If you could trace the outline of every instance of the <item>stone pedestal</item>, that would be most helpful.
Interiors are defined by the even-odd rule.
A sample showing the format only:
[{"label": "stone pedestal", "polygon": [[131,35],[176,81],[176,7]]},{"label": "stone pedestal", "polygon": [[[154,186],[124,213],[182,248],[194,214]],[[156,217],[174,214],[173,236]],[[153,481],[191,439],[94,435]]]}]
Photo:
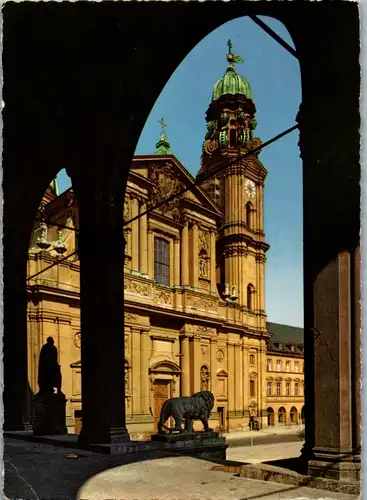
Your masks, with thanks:
[{"label": "stone pedestal", "polygon": [[315,477],[321,477],[343,481],[359,482],[361,477],[361,459],[360,455],[354,455],[351,453],[334,453],[330,450],[322,452],[319,449],[319,453],[314,453],[314,459],[308,462],[308,474]]},{"label": "stone pedestal", "polygon": [[151,438],[152,442],[159,443],[159,449],[164,449],[176,453],[205,458],[215,458],[226,459],[226,450],[228,446],[224,437],[219,437],[219,433],[212,431],[207,432],[187,432],[167,434],[160,434],[152,435]]},{"label": "stone pedestal", "polygon": [[37,393],[33,401],[35,417],[33,432],[36,435],[58,435],[67,434],[66,419],[66,405],[67,399],[63,393],[45,393],[47,394]]}]

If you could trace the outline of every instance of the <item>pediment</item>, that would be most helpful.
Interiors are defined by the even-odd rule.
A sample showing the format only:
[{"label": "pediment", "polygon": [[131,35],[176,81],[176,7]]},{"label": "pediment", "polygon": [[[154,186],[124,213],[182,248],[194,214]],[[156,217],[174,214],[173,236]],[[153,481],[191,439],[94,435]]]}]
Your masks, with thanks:
[{"label": "pediment", "polygon": [[256,378],[257,377],[257,373],[255,372],[251,372],[249,375],[250,378]]},{"label": "pediment", "polygon": [[[145,178],[150,182],[150,194],[153,205],[158,203],[183,190],[184,189],[194,185],[195,179],[177,159],[173,155],[161,156],[156,156],[144,156],[134,157],[131,168],[132,172],[136,173]],[[208,217],[221,218],[223,214],[216,205],[200,186],[195,186],[180,197],[180,202],[184,201],[194,205],[208,213]],[[167,203],[163,212],[168,212],[177,213],[178,203],[176,202]]]},{"label": "pediment", "polygon": [[76,361],[70,364],[70,367],[73,369],[81,368],[81,360],[77,360],[79,361]]},{"label": "pediment", "polygon": [[224,369],[218,369],[217,372],[217,377],[228,377],[229,375],[229,373]]}]

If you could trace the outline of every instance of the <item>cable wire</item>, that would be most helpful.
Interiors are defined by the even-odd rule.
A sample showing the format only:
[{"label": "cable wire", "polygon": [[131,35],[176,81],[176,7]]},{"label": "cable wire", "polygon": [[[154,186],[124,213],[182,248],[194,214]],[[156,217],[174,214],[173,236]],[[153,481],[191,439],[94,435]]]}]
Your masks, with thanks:
[{"label": "cable wire", "polygon": [[295,49],[294,49],[286,42],[276,33],[266,24],[260,19],[256,16],[249,15],[248,17],[254,22],[270,36],[277,42],[285,49],[297,59],[298,59],[297,53]]}]

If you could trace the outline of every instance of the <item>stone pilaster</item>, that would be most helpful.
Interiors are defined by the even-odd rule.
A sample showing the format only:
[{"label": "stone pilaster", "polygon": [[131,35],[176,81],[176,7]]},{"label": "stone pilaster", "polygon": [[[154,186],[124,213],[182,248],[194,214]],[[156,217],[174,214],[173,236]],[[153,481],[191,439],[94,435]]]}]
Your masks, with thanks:
[{"label": "stone pilaster", "polygon": [[194,288],[198,288],[199,284],[199,260],[198,256],[199,252],[199,232],[198,227],[196,223],[192,223],[191,228],[191,252],[190,267],[192,274],[191,283]]},{"label": "stone pilaster", "polygon": [[216,293],[217,291],[217,287],[216,266],[216,233],[213,229],[211,232],[210,230],[210,278],[211,280],[210,289],[212,293]]},{"label": "stone pilaster", "polygon": [[151,349],[151,341],[148,330],[142,329],[140,333],[140,384],[141,406],[141,413],[146,415],[149,414],[149,360]]},{"label": "stone pilaster", "polygon": [[242,341],[242,355],[243,377],[243,381],[244,379],[243,388],[243,404],[246,411],[248,409],[249,401],[249,350],[248,346],[245,345],[245,338],[243,338]]},{"label": "stone pilaster", "polygon": [[[147,215],[142,215],[139,220],[139,229],[140,233],[139,244],[140,271],[141,273],[148,274],[148,243],[147,220]],[[145,212],[147,207],[145,202],[141,200],[139,208],[139,213],[142,214]]]},{"label": "stone pilaster", "polygon": [[[139,218],[131,223],[131,254],[132,260],[131,269],[137,271],[139,270]],[[131,198],[131,206],[132,218],[138,216],[139,212],[139,204],[137,198]]]},{"label": "stone pilaster", "polygon": [[191,364],[190,369],[191,367],[191,394],[200,391],[200,377],[201,359],[201,355],[200,336],[194,336],[191,340],[190,344],[191,352]]},{"label": "stone pilaster", "polygon": [[234,352],[235,347],[233,342],[228,342],[227,346],[228,364],[228,371],[229,375],[228,384],[228,407],[229,411],[235,411],[235,350]]},{"label": "stone pilaster", "polygon": [[189,338],[184,335],[181,339],[181,396],[190,396],[190,357],[190,353]]},{"label": "stone pilaster", "polygon": [[189,284],[189,233],[188,222],[186,219],[184,222],[184,226],[182,230],[181,239],[181,286],[188,286]]},{"label": "stone pilaster", "polygon": [[137,415],[141,413],[141,359],[140,348],[141,344],[140,333],[140,329],[136,328],[132,328],[132,354],[131,358],[132,372],[132,408],[133,414]]},{"label": "stone pilaster", "polygon": [[238,411],[242,410],[243,381],[243,377],[241,353],[241,342],[235,344],[234,348],[235,350],[235,378],[234,382],[235,386],[235,410]]},{"label": "stone pilaster", "polygon": [[180,239],[179,237],[175,237],[173,241],[173,257],[174,261],[173,276],[173,285],[178,286],[180,286]]},{"label": "stone pilaster", "polygon": [[153,228],[150,223],[149,225],[148,223],[148,259],[147,257],[148,263],[148,273],[149,277],[154,278],[154,232]]},{"label": "stone pilaster", "polygon": [[210,389],[211,391],[214,395],[216,398],[217,390],[217,340],[212,338],[210,340]]}]

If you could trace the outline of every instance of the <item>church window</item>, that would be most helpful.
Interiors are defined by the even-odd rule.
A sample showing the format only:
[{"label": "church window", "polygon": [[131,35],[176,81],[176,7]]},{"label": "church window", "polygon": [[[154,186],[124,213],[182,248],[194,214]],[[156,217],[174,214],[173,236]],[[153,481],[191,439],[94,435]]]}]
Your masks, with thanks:
[{"label": "church window", "polygon": [[276,370],[277,372],[281,372],[281,360],[277,360],[276,363]]},{"label": "church window", "polygon": [[291,395],[290,382],[286,382],[286,396],[290,396]]},{"label": "church window", "polygon": [[255,365],[255,355],[251,354],[250,357],[250,365]]},{"label": "church window", "polygon": [[237,137],[236,131],[233,129],[231,129],[230,132],[230,146],[232,147],[236,147]]},{"label": "church window", "polygon": [[155,238],[154,243],[155,243],[154,254],[154,277],[155,281],[162,285],[169,286],[170,282],[170,259],[169,242],[162,238]]},{"label": "church window", "polygon": [[286,372],[290,372],[291,370],[290,361],[286,361],[286,367],[285,365],[286,371]]},{"label": "church window", "polygon": [[272,384],[273,383],[269,382],[267,384],[267,395],[270,396],[272,395]]},{"label": "church window", "polygon": [[247,287],[247,305],[248,309],[252,310],[254,305],[254,298],[255,290],[253,285],[251,284],[250,283]]},{"label": "church window", "polygon": [[209,374],[209,370],[207,366],[205,365],[203,365],[200,370],[200,390],[205,391],[209,390],[209,380],[210,378]]},{"label": "church window", "polygon": [[299,362],[297,361],[295,361],[294,366],[294,370],[297,374],[299,371]]},{"label": "church window", "polygon": [[273,360],[269,359],[267,361],[267,371],[272,371],[272,361]]},{"label": "church window", "polygon": [[299,394],[299,383],[295,383],[294,386],[295,392],[295,396],[298,396]]},{"label": "church window", "polygon": [[276,395],[279,396],[281,395],[281,382],[277,382],[276,387]]},{"label": "church window", "polygon": [[250,380],[250,397],[255,397],[255,380]]}]

